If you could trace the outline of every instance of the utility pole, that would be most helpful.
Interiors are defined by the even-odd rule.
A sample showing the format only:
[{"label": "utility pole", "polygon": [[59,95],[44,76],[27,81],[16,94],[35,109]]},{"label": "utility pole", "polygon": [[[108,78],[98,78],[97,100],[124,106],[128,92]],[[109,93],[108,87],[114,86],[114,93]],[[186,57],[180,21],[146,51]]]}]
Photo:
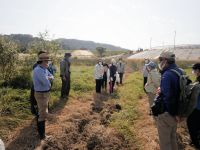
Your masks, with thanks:
[{"label": "utility pole", "polygon": [[152,36],[150,39],[150,51],[152,49],[151,45],[152,41]]},{"label": "utility pole", "polygon": [[175,51],[175,46],[176,34],[176,29],[174,32],[174,49]]}]

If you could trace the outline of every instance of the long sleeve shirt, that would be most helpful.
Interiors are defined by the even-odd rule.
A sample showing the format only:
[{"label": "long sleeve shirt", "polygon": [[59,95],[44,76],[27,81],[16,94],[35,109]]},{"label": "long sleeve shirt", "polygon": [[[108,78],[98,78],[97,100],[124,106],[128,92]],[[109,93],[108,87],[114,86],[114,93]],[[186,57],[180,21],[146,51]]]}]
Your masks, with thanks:
[{"label": "long sleeve shirt", "polygon": [[117,65],[117,72],[120,73],[124,73],[125,68],[125,64],[122,62],[118,62]]},{"label": "long sleeve shirt", "polygon": [[53,75],[45,68],[40,65],[38,65],[33,71],[33,78],[34,90],[37,92],[42,92],[49,91],[51,88],[51,84],[49,78],[53,78]]},{"label": "long sleeve shirt", "polygon": [[70,63],[68,59],[63,59],[60,63],[60,76],[68,76],[70,73]]},{"label": "long sleeve shirt", "polygon": [[156,94],[156,91],[157,89],[160,85],[161,76],[160,75],[156,69],[151,70],[148,74],[148,78],[147,82],[145,86],[145,90],[148,92],[155,94]]},{"label": "long sleeve shirt", "polygon": [[104,69],[103,65],[97,64],[95,65],[94,74],[94,78],[97,79],[103,79]]}]

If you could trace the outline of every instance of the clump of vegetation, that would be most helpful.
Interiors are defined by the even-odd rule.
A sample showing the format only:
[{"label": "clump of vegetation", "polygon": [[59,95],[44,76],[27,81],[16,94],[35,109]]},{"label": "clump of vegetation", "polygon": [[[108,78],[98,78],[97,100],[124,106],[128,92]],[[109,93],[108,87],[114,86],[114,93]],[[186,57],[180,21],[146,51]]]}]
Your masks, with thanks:
[{"label": "clump of vegetation", "polygon": [[9,39],[10,38],[4,37],[0,37],[0,73],[1,71],[0,78],[3,80],[4,84],[7,84],[15,74],[16,72],[16,67],[18,56],[18,45],[14,42]]}]

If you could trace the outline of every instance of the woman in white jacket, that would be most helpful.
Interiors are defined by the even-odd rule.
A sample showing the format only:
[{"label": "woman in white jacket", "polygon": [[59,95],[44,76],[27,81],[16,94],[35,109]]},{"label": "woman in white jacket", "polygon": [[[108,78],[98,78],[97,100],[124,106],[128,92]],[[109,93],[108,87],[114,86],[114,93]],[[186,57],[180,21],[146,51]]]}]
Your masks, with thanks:
[{"label": "woman in white jacket", "polygon": [[156,92],[159,86],[160,86],[160,82],[161,78],[160,73],[159,74],[156,68],[156,64],[155,63],[151,61],[151,63],[150,61],[147,65],[148,77],[147,83],[145,85],[145,89],[147,93],[149,101],[149,106],[150,108],[153,103],[154,99],[156,95]]}]

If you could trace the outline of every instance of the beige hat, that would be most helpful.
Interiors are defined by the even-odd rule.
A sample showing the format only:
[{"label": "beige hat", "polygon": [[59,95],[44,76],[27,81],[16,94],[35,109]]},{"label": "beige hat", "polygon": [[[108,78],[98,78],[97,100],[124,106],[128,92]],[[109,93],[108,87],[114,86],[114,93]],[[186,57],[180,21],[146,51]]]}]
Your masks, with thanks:
[{"label": "beige hat", "polygon": [[50,61],[51,60],[49,56],[48,57],[48,53],[43,53],[39,55],[38,58],[38,62],[41,61]]},{"label": "beige hat", "polygon": [[175,60],[175,54],[174,53],[169,51],[164,51],[166,52],[162,52],[159,57],[160,58],[165,58],[169,60]]}]

